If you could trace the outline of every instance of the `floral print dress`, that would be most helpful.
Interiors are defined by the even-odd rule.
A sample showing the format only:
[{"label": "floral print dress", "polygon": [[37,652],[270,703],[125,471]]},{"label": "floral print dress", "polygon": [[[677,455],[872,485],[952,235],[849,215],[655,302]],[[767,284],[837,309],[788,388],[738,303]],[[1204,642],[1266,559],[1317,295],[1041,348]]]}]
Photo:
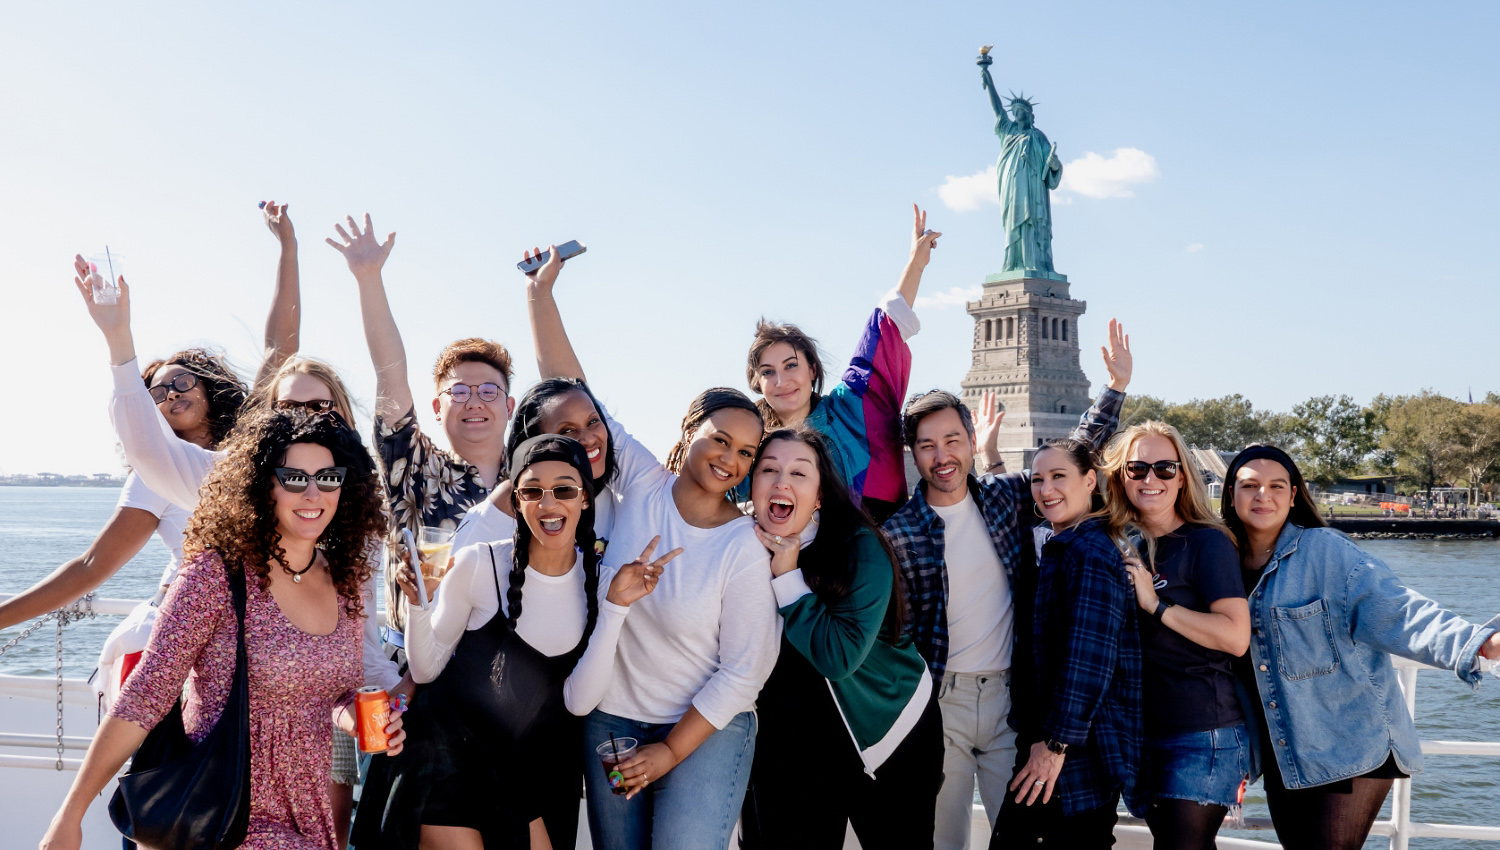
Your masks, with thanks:
[{"label": "floral print dress", "polygon": [[[362,621],[341,597],[336,627],[327,635],[311,635],[297,628],[284,616],[269,590],[247,581],[246,632],[249,684],[251,773],[251,810],[245,850],[335,850],[335,830],[327,788],[330,776],[332,715],[335,706],[349,704],[363,681],[361,657]],[[142,660],[125,683],[110,715],[149,729],[159,722],[181,695],[185,695],[183,722],[189,738],[197,742],[208,734],[224,709],[236,666],[237,623],[228,582],[242,580],[243,572],[231,576],[217,554],[205,553],[185,562],[167,593]]]}]

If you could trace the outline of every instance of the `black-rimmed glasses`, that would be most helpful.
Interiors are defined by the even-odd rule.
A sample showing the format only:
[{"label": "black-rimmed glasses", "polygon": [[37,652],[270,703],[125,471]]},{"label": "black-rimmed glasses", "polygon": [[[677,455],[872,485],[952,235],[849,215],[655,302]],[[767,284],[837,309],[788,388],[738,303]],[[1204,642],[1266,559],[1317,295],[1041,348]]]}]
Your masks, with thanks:
[{"label": "black-rimmed glasses", "polygon": [[148,391],[151,397],[156,404],[164,403],[167,399],[170,391],[182,395],[198,385],[199,377],[191,372],[182,372],[173,377],[170,381],[150,387]]},{"label": "black-rimmed glasses", "polygon": [[1177,476],[1181,465],[1179,461],[1167,460],[1162,460],[1152,463],[1141,461],[1128,461],[1125,465],[1125,471],[1128,477],[1133,480],[1144,480],[1150,472],[1154,472],[1158,480],[1164,481],[1171,480]]},{"label": "black-rimmed glasses", "polygon": [[334,411],[334,401],[327,399],[317,399],[305,401],[300,401],[289,399],[279,399],[274,402],[274,408],[278,410],[293,410],[301,408],[307,410],[311,413],[322,414]]},{"label": "black-rimmed glasses", "polygon": [[462,383],[456,383],[439,394],[449,394],[454,403],[463,404],[468,402],[472,394],[476,393],[481,401],[492,402],[498,399],[503,394],[503,389],[498,385],[492,382],[486,382],[475,387]]},{"label": "black-rimmed glasses", "polygon": [[291,493],[298,494],[305,492],[311,483],[315,483],[321,492],[331,492],[340,488],[346,478],[347,467],[327,467],[312,474],[297,468],[279,467],[274,469],[274,474],[283,489]]},{"label": "black-rimmed glasses", "polygon": [[550,492],[557,501],[570,501],[578,498],[582,491],[581,487],[573,485],[562,485],[552,488],[545,488],[532,486],[516,488],[515,493],[521,501],[533,502],[540,501],[546,493]]}]

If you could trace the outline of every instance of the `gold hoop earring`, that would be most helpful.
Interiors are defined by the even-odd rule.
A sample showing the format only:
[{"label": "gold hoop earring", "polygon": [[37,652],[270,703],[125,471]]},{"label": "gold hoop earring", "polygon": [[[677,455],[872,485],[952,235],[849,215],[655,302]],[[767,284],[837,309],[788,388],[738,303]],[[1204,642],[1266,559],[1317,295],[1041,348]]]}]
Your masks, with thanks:
[{"label": "gold hoop earring", "polygon": [[1040,510],[1038,505],[1034,499],[1032,505],[1033,511],[1036,517],[1039,519],[1045,520],[1046,519]]}]

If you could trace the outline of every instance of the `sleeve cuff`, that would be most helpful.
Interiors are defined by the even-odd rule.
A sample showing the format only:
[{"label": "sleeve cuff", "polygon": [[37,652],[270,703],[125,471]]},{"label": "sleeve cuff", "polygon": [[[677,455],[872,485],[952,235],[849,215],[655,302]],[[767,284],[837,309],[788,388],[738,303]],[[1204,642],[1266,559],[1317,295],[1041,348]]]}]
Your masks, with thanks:
[{"label": "sleeve cuff", "polygon": [[921,328],[920,321],[914,311],[897,289],[893,289],[882,298],[879,306],[896,325],[902,336],[903,340],[908,340],[919,332]]},{"label": "sleeve cuff", "polygon": [[810,595],[812,591],[806,582],[800,569],[796,569],[772,579],[771,583],[779,609],[784,609],[805,595]]},{"label": "sleeve cuff", "polygon": [[129,395],[144,387],[138,365],[138,358],[133,358],[124,363],[110,367],[113,378],[115,395]]},{"label": "sleeve cuff", "polygon": [[608,617],[612,617],[623,621],[629,612],[629,607],[617,605],[606,600],[600,600],[599,613],[600,618]]}]

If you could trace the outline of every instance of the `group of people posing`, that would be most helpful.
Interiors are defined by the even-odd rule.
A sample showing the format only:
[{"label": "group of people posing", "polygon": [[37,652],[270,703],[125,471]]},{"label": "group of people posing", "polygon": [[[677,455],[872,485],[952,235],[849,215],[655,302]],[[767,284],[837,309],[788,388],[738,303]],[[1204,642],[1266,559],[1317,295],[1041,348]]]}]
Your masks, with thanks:
[{"label": "group of people posing", "polygon": [[[563,267],[555,251],[524,283],[541,381],[514,398],[511,353],[485,338],[454,341],[435,360],[433,408],[449,448],[422,432],[381,270],[394,244],[350,218],[331,240],[352,271],[377,382],[372,452],[352,429],[354,403],[334,368],[300,355],[297,241],[285,205],[267,203],[265,221],[282,246],[263,362],[249,387],[212,350],[190,349],[140,367],[130,331],[128,283],[113,304],[96,303],[81,259],[75,284],[107,343],[115,380],[109,413],[132,471],[116,513],[89,550],[0,607],[0,628],[57,608],[100,585],[157,533],[173,553],[157,594],[115,631],[100,662],[110,709],[41,848],[79,848],[83,812],[179,698],[188,737],[202,740],[225,708],[242,629],[250,684],[250,828],[242,846],[262,850],[573,848],[583,795],[592,845],[603,850],[728,848],[737,829],[741,848],[840,848],[851,825],[863,848],[968,847],[976,786],[992,828],[990,846],[1110,847],[1120,803],[1147,820],[1158,848],[1207,848],[1248,782],[1262,776],[1277,833],[1286,848],[1360,848],[1394,779],[1420,770],[1422,755],[1391,664],[1392,654],[1444,667],[1477,686],[1481,659],[1500,658],[1500,620],[1475,626],[1404,586],[1384,564],[1323,524],[1292,457],[1272,446],[1249,446],[1231,462],[1218,514],[1181,435],[1160,421],[1119,426],[1132,366],[1128,337],[1113,320],[1102,352],[1110,381],[1069,438],[1045,443],[1018,472],[999,461],[1000,408],[992,395],[971,407],[941,389],[907,397],[917,290],[938,238],[915,207],[910,257],[896,286],[869,315],[847,368],[830,376],[815,343],[794,325],[759,322],[746,360],[747,389],[709,388],[690,402],[675,446],[659,460],[596,400],[552,294]],[[356,690],[369,684],[412,700],[387,726],[391,748],[360,765],[352,740]],[[454,531],[453,558],[439,577],[422,573],[403,541],[426,526]],[[908,451],[921,481],[909,492],[904,469]],[[245,586],[242,619],[231,598]]]}]

